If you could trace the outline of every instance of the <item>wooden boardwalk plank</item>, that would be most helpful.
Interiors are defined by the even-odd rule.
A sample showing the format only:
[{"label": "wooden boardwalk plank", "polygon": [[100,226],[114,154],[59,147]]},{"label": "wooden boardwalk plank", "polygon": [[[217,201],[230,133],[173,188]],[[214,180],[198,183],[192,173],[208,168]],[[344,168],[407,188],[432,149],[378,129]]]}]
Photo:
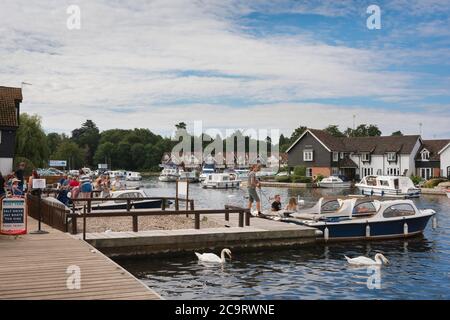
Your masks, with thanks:
[{"label": "wooden boardwalk plank", "polygon": [[[49,234],[37,235],[29,234],[15,238],[8,236],[0,236],[0,299],[87,299],[91,300],[104,299],[160,299],[160,296],[150,289],[124,269],[88,244],[67,234],[43,225],[44,230],[49,231]],[[67,288],[67,279],[72,275],[67,272],[67,268],[72,265],[80,267],[81,289],[71,289]],[[29,216],[28,221],[28,231],[37,229],[37,222]]]}]

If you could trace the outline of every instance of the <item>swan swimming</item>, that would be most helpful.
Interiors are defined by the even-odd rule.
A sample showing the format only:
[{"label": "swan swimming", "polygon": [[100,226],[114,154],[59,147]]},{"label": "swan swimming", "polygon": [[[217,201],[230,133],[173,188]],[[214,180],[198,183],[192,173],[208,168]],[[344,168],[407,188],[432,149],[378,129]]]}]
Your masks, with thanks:
[{"label": "swan swimming", "polygon": [[376,265],[389,264],[389,260],[382,254],[381,253],[377,253],[374,257],[374,259],[369,258],[367,257],[361,256],[354,258],[350,258],[346,256],[345,257],[349,264],[358,265]]},{"label": "swan swimming", "polygon": [[195,252],[195,254],[199,260],[200,261],[207,262],[220,263],[224,263],[226,262],[225,258],[225,254],[227,254],[231,260],[231,250],[226,248],[221,251],[221,257],[220,257],[213,253],[204,253],[202,254]]}]

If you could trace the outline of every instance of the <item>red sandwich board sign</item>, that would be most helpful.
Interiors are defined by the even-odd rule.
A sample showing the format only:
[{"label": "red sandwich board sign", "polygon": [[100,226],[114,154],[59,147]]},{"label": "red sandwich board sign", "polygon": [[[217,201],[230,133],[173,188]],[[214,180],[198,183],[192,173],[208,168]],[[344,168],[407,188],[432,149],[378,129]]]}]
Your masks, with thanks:
[{"label": "red sandwich board sign", "polygon": [[21,235],[27,233],[27,220],[26,201],[24,198],[16,197],[10,198],[3,198],[2,203],[1,209],[0,224],[0,234],[9,235]]}]

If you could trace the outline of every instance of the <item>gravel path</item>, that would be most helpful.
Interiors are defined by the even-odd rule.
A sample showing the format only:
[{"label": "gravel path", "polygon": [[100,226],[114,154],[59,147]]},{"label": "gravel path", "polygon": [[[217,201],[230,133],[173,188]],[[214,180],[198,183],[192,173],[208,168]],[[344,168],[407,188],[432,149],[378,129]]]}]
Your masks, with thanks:
[{"label": "gravel path", "polygon": [[[142,216],[138,218],[138,227],[139,231],[152,230],[162,230],[185,229],[194,229],[194,218],[193,214],[189,217],[179,215],[181,216]],[[132,217],[103,217],[101,218],[87,218],[87,232],[93,233],[98,232],[105,232],[107,229],[115,232],[126,231],[132,231]],[[224,226],[210,220],[206,217],[203,217],[200,224],[200,228],[213,228],[222,227]],[[83,221],[81,218],[77,220],[78,231],[82,233]]]}]

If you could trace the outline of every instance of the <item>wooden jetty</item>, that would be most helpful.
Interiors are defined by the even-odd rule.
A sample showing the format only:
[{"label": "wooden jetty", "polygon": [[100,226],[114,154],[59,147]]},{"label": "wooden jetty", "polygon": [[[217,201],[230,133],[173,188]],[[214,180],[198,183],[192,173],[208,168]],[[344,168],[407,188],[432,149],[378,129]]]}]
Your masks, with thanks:
[{"label": "wooden jetty", "polygon": [[[69,299],[92,300],[113,299],[126,300],[130,299],[149,300],[161,299],[159,295],[150,289],[113,261],[87,243],[55,229],[43,225],[48,234],[29,234],[17,237],[5,236],[0,235],[0,299],[34,299],[55,299],[60,300]],[[68,279],[73,275],[69,266],[76,266],[80,272],[80,287],[68,284]],[[28,216],[28,231],[37,230],[37,221]]]}]

